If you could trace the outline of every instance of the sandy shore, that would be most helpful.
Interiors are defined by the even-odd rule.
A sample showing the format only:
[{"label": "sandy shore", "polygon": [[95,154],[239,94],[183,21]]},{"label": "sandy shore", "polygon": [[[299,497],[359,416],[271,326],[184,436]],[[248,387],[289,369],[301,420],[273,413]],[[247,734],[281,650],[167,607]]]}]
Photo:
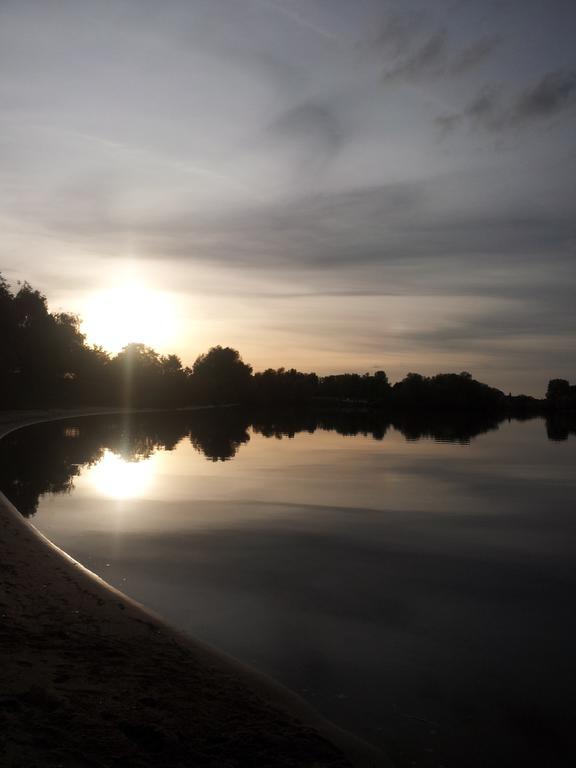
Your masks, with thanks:
[{"label": "sandy shore", "polygon": [[[110,586],[55,547],[18,513],[0,491],[0,764],[8,768],[151,767],[272,768],[276,766],[385,768],[391,764],[376,750],[320,718],[304,701],[273,681],[172,628],[161,619]],[[0,437],[20,425],[87,412],[0,413]]]}]

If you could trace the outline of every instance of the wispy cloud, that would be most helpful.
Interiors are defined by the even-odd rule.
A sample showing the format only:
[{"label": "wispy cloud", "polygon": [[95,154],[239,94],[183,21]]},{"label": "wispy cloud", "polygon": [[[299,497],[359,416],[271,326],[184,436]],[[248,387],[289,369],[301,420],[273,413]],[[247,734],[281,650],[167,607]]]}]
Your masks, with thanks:
[{"label": "wispy cloud", "polygon": [[373,48],[384,50],[385,54],[392,57],[399,57],[409,49],[420,34],[425,18],[422,13],[404,11],[403,13],[390,13],[383,22],[379,31],[372,41]]},{"label": "wispy cloud", "polygon": [[[573,259],[572,245],[576,238],[573,204],[560,210],[553,199],[547,208],[518,201],[502,209],[501,199],[483,187],[484,181],[468,179],[468,202],[462,200],[462,179],[446,177],[417,182],[391,184],[368,189],[313,196],[226,211],[199,214],[191,210],[159,217],[140,216],[130,223],[134,245],[142,256],[155,260],[166,258],[184,263],[249,269],[256,273],[278,274],[296,270],[311,290],[334,295],[340,291],[382,293],[466,293],[474,291],[529,295],[542,280],[541,266],[543,258],[568,268]],[[100,188],[100,203],[90,218],[86,205],[80,218],[74,199],[92,199],[76,187],[58,201],[59,218],[46,218],[43,225],[56,236],[85,238],[122,237],[126,230],[126,218],[102,201],[105,192]],[[516,269],[521,266],[524,280],[502,281],[498,276],[500,268]],[[566,275],[558,283],[559,290],[566,285]]]},{"label": "wispy cloud", "polygon": [[481,128],[492,132],[527,126],[555,118],[570,110],[576,106],[576,72],[557,70],[545,74],[516,94],[506,96],[502,87],[495,86],[485,87],[460,112],[448,113],[437,117],[437,123],[444,135],[465,124],[472,128]]},{"label": "wispy cloud", "polygon": [[342,37],[331,31],[311,21],[308,17],[297,10],[293,7],[289,8],[281,2],[273,2],[273,0],[250,0],[261,7],[276,13],[305,30],[313,32],[315,35],[335,43],[341,44],[346,42]]},{"label": "wispy cloud", "polygon": [[452,75],[461,75],[475,68],[488,59],[501,43],[503,39],[497,35],[484,35],[477,40],[461,49],[454,54],[451,60],[449,69]]},{"label": "wispy cloud", "polygon": [[423,78],[438,76],[446,71],[448,58],[448,38],[445,30],[439,30],[431,35],[413,51],[384,72],[383,77],[384,82],[392,82],[404,80],[413,81]]},{"label": "wispy cloud", "polygon": [[511,110],[511,120],[516,123],[550,118],[571,107],[576,106],[576,72],[557,70],[546,74],[538,81],[527,88],[518,96]]},{"label": "wispy cloud", "polygon": [[281,141],[303,153],[306,163],[315,168],[333,158],[340,149],[344,140],[344,135],[340,122],[334,112],[327,104],[311,101],[291,108],[280,114],[267,128],[267,133],[270,137]]},{"label": "wispy cloud", "polygon": [[385,62],[383,77],[384,82],[415,82],[443,77],[459,77],[479,67],[485,60],[489,59],[501,42],[501,35],[485,34],[464,44],[453,41],[447,29],[430,23],[424,13],[406,12],[389,14],[373,42],[373,48],[382,52]]}]

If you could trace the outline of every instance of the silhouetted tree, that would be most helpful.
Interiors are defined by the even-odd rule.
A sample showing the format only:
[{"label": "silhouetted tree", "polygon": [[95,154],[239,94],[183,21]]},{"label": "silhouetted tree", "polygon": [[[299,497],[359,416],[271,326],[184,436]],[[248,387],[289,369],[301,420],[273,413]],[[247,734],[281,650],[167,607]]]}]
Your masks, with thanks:
[{"label": "silhouetted tree", "polygon": [[180,405],[185,401],[188,375],[183,369],[179,358],[175,355],[161,356],[154,350],[141,343],[130,343],[110,363],[111,370],[116,392],[122,392],[122,403],[127,406]]},{"label": "silhouetted tree", "polygon": [[318,376],[314,373],[303,373],[293,369],[287,370],[280,368],[276,370],[270,369],[254,374],[254,384],[253,393],[255,401],[259,403],[290,403],[310,401],[317,393],[318,385]]},{"label": "silhouetted tree", "polygon": [[320,381],[318,391],[319,397],[376,405],[383,405],[387,400],[391,390],[387,375],[384,371],[378,371],[372,375],[368,373],[363,375],[347,373],[323,377]]},{"label": "silhouetted tree", "polygon": [[229,347],[216,346],[197,358],[192,368],[191,387],[193,398],[196,402],[213,404],[242,402],[246,400],[250,394],[252,381],[252,367],[243,362],[239,352]]},{"label": "silhouetted tree", "polygon": [[570,389],[570,385],[568,381],[564,379],[553,379],[549,381],[546,394],[546,400],[553,401],[565,397],[569,394]]},{"label": "silhouetted tree", "polygon": [[568,410],[572,411],[576,410],[576,386],[570,385],[568,381],[564,379],[552,379],[549,382],[546,394],[546,401],[550,408],[554,410]]},{"label": "silhouetted tree", "polygon": [[45,297],[27,283],[22,284],[14,295],[4,280],[0,278],[0,395],[4,406],[65,404],[78,401],[89,385],[88,379],[95,366],[90,366],[92,350],[86,346],[84,337],[79,328],[79,320],[76,316],[66,313],[51,314],[48,310]]},{"label": "silhouetted tree", "polygon": [[445,410],[503,410],[506,406],[506,398],[503,392],[477,381],[469,373],[465,372],[460,374],[439,374],[429,378],[416,373],[409,373],[402,381],[395,384],[392,393],[392,404],[403,409],[409,408]]}]

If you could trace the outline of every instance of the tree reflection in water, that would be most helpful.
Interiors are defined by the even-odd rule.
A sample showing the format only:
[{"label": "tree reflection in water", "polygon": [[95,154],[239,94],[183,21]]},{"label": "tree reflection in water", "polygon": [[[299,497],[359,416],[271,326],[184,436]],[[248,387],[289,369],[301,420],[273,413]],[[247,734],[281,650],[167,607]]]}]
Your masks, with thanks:
[{"label": "tree reflection in water", "polygon": [[[361,435],[382,441],[392,426],[410,441],[426,438],[446,442],[467,443],[479,435],[498,428],[503,417],[479,413],[450,414],[410,413],[393,414],[354,410],[285,410],[257,412],[232,407],[192,411],[164,412],[77,418],[31,426],[17,431],[0,441],[0,488],[24,516],[31,516],[36,512],[40,496],[47,494],[69,492],[82,468],[93,466],[104,460],[110,471],[104,480],[115,497],[134,495],[137,483],[145,483],[144,473],[121,470],[121,462],[136,463],[149,459],[157,449],[172,451],[180,441],[188,438],[196,450],[212,461],[232,460],[242,446],[250,440],[250,430],[267,438],[293,437],[300,432],[314,433],[317,429],[334,431],[345,436]],[[551,440],[565,439],[570,433],[576,433],[575,425],[547,422],[547,433]],[[116,487],[123,482],[128,483],[126,488]]]}]

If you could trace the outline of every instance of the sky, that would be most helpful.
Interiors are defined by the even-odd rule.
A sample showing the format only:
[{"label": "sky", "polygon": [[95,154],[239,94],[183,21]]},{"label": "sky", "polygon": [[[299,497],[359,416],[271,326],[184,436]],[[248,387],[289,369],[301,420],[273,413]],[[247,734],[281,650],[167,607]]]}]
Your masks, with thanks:
[{"label": "sky", "polygon": [[51,309],[79,312],[90,341],[112,348],[142,330],[143,340],[164,352],[176,352],[187,365],[214,344],[234,346],[256,369],[283,366],[328,373],[385,369],[393,381],[409,372],[470,371],[477,378],[508,391],[542,395],[549,377],[576,379],[576,6],[572,0],[436,0],[432,2],[357,0],[0,0],[0,271],[12,284],[25,279],[46,294]]}]

